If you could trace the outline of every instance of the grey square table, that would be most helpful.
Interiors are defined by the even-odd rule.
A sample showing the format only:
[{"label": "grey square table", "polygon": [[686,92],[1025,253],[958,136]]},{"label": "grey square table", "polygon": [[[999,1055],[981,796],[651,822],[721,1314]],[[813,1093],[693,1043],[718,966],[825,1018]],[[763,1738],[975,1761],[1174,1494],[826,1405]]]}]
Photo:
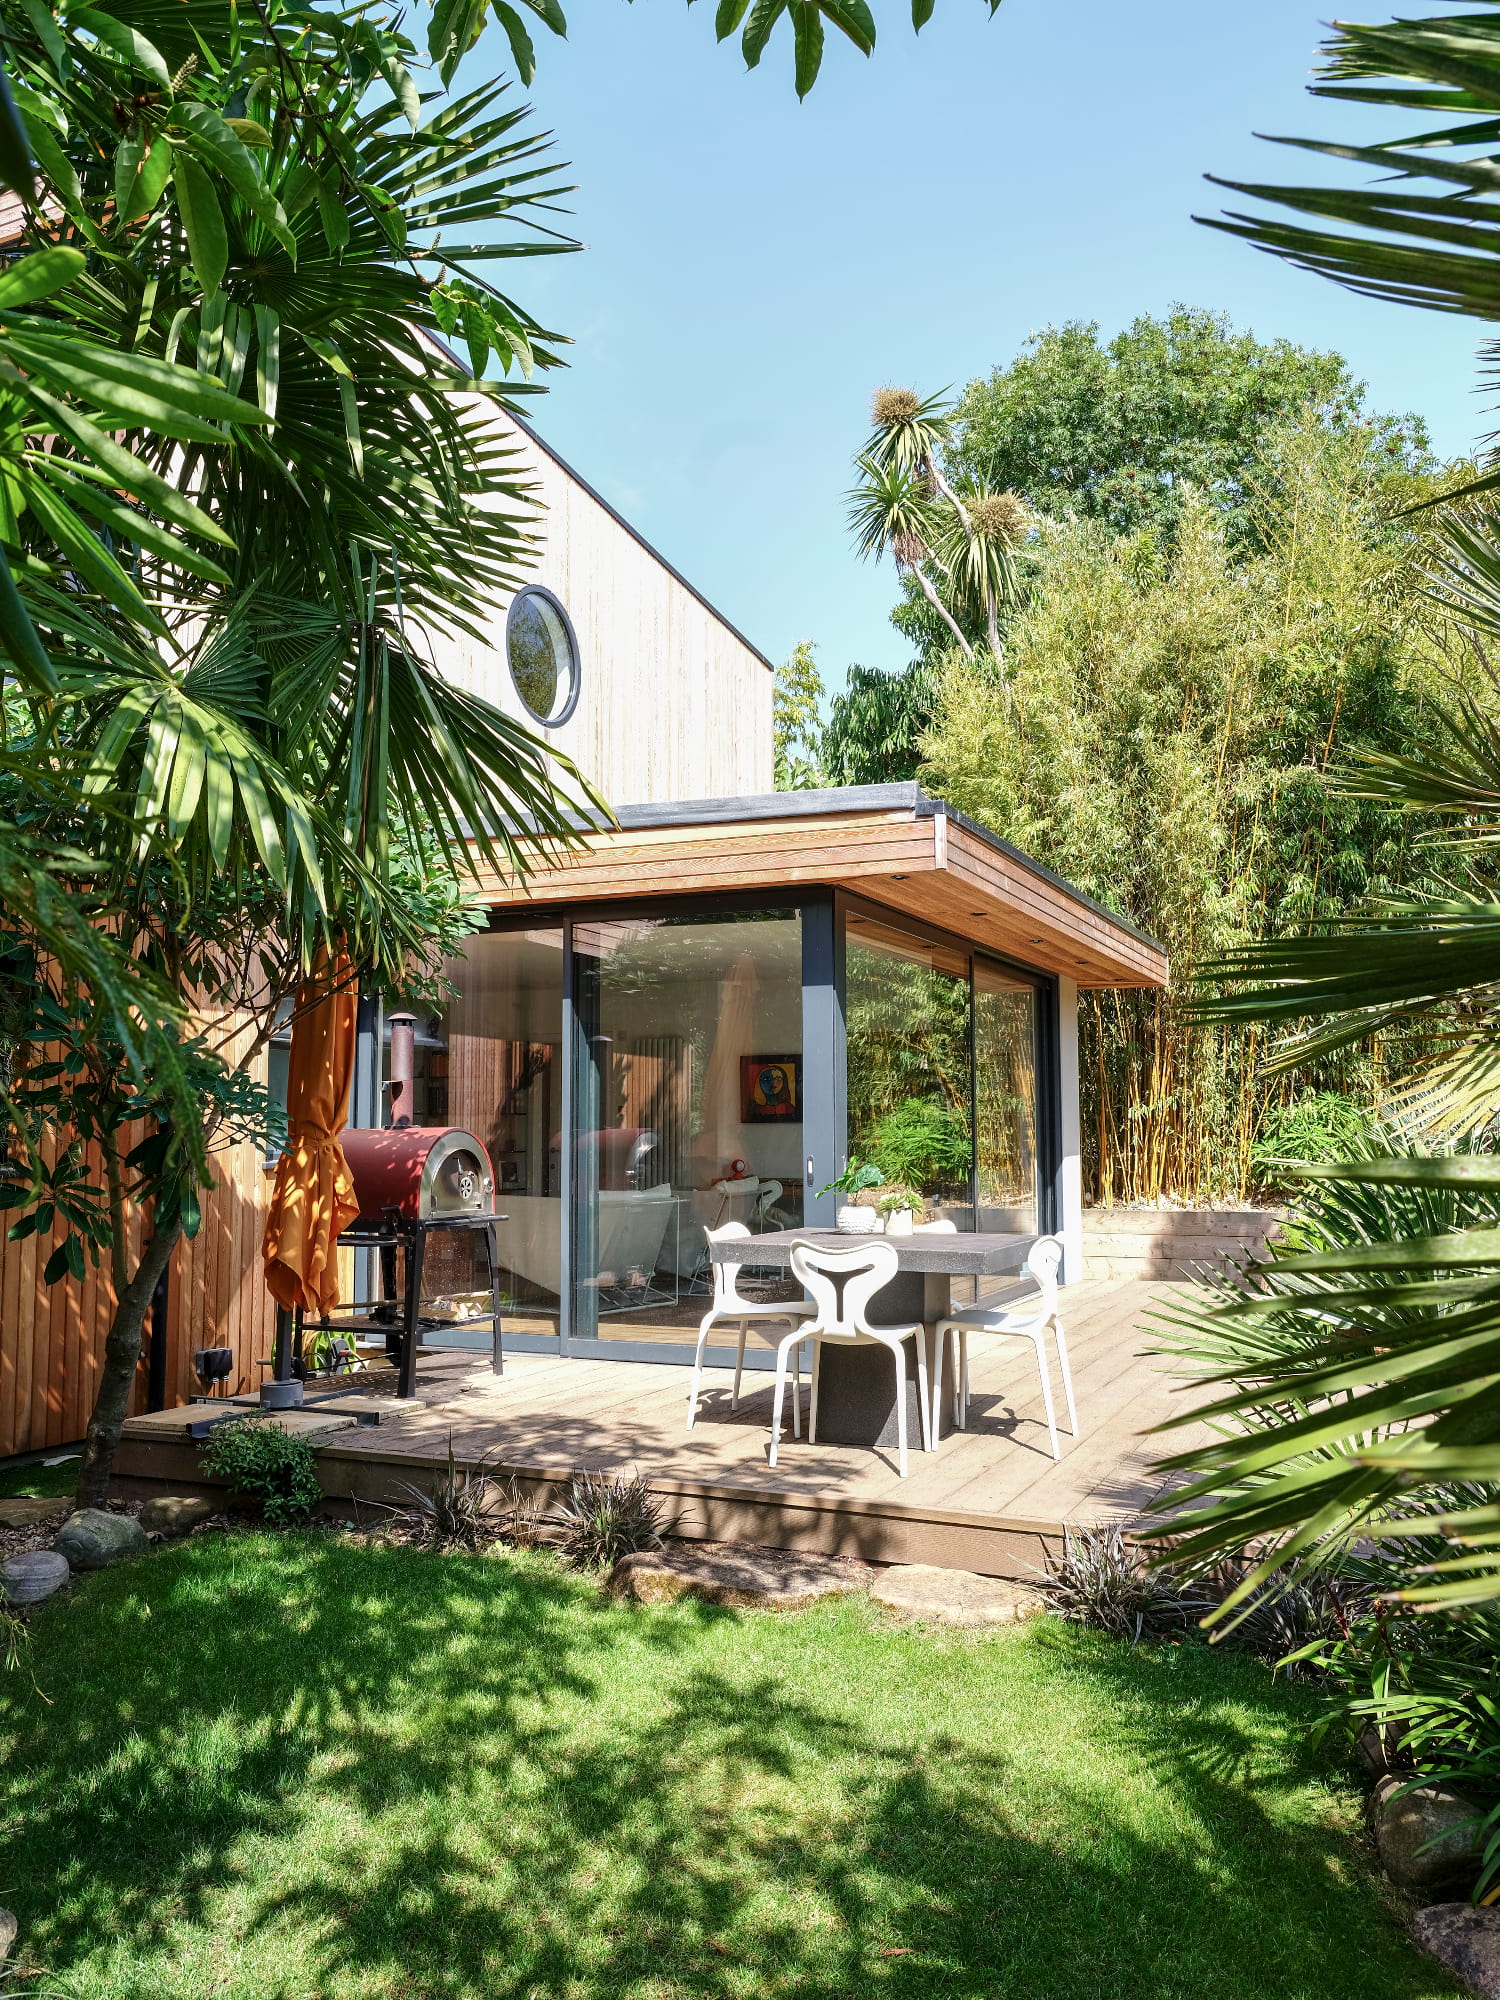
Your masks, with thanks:
[{"label": "grey square table", "polygon": [[[951,1279],[956,1276],[994,1276],[1018,1272],[1037,1237],[1030,1234],[941,1232],[872,1237],[805,1227],[709,1244],[712,1261],[789,1269],[792,1246],[799,1242],[846,1250],[868,1241],[887,1241],[898,1251],[898,1275],[872,1297],[870,1320],[880,1325],[922,1324],[927,1345],[929,1375],[936,1324],[951,1310]],[[829,1442],[895,1446],[897,1439],[895,1380],[888,1351],[878,1346],[829,1343],[821,1355],[818,1414],[819,1437]],[[918,1449],[922,1435],[914,1336],[907,1343],[908,1440]],[[951,1430],[951,1411],[936,1412],[935,1436]]]}]

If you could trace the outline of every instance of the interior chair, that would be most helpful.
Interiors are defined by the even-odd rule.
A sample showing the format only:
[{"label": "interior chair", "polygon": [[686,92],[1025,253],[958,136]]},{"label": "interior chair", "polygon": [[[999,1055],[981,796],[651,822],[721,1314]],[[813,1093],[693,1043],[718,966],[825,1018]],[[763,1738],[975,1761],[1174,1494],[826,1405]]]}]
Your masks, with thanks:
[{"label": "interior chair", "polygon": [[1078,1425],[1067,1348],[1058,1306],[1058,1274],[1063,1254],[1062,1242],[1056,1237],[1041,1237],[1033,1245],[1022,1271],[1033,1279],[1041,1296],[1018,1311],[1011,1307],[978,1305],[951,1314],[938,1324],[935,1348],[933,1402],[934,1415],[941,1408],[943,1356],[950,1339],[956,1339],[958,1352],[953,1381],[955,1426],[966,1429],[969,1400],[969,1343],[971,1336],[1030,1341],[1038,1367],[1053,1459],[1061,1457],[1045,1340],[1049,1331],[1054,1337],[1065,1395],[1070,1433],[1077,1439]]},{"label": "interior chair", "polygon": [[882,1238],[873,1238],[845,1249],[795,1242],[790,1253],[791,1269],[812,1297],[817,1316],[779,1342],[769,1464],[776,1465],[788,1354],[805,1339],[813,1342],[813,1366],[808,1429],[809,1442],[815,1442],[822,1344],[828,1340],[850,1345],[881,1345],[891,1352],[895,1366],[899,1472],[907,1477],[906,1367],[904,1341],[917,1334],[918,1394],[923,1450],[931,1449],[925,1335],[922,1325],[873,1326],[866,1316],[871,1297],[895,1276],[900,1262],[896,1246]]},{"label": "interior chair", "polygon": [[[740,1261],[715,1261],[711,1266],[713,1281],[713,1303],[700,1325],[690,1392],[687,1430],[693,1430],[699,1405],[704,1352],[710,1330],[720,1322],[738,1327],[738,1345],[731,1410],[738,1407],[747,1332],[753,1330],[769,1343],[774,1336],[761,1330],[766,1323],[793,1322],[794,1332],[789,1338],[800,1339],[794,1328],[813,1316],[815,1307],[805,1299],[798,1301],[751,1300],[738,1292],[738,1278],[745,1264]],[[751,1240],[751,1231],[743,1222],[733,1221],[716,1228],[704,1227],[708,1244]],[[794,1435],[800,1436],[800,1348],[794,1360],[796,1387],[793,1408]]]}]

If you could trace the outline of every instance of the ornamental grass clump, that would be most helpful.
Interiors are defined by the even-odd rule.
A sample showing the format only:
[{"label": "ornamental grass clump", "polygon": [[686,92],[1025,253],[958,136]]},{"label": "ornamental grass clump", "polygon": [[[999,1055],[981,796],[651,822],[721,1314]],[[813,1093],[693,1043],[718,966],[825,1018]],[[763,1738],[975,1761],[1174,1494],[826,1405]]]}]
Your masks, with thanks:
[{"label": "ornamental grass clump", "polygon": [[259,1501],[266,1523],[280,1527],[303,1527],[324,1495],[317,1476],[314,1450],[308,1439],[290,1434],[274,1417],[254,1415],[224,1423],[213,1430],[201,1451],[201,1464],[214,1476],[226,1479],[235,1491]]},{"label": "ornamental grass clump", "polygon": [[565,1558],[583,1569],[611,1568],[626,1555],[660,1547],[665,1539],[662,1506],[645,1479],[638,1474],[630,1478],[586,1472],[573,1475],[568,1497],[557,1505],[546,1519],[550,1539]]},{"label": "ornamental grass clump", "polygon": [[1134,1547],[1121,1526],[1066,1529],[1062,1555],[1048,1559],[1048,1574],[1039,1584],[1057,1615],[1137,1643],[1186,1630],[1212,1607],[1214,1600],[1203,1587],[1169,1565],[1150,1566]]}]

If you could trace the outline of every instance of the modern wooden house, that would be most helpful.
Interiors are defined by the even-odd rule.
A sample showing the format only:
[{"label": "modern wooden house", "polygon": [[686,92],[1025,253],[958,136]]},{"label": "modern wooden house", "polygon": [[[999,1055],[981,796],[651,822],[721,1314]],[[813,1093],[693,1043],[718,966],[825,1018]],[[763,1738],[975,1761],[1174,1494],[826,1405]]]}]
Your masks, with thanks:
[{"label": "modern wooden house", "polygon": [[[616,804],[619,825],[529,881],[484,880],[492,921],[450,971],[458,997],[416,1026],[416,1120],[468,1128],[489,1148],[498,1188],[508,1347],[625,1360],[686,1360],[702,1305],[705,1227],[740,1218],[756,1228],[833,1219],[829,1186],[851,1157],[872,1158],[961,1230],[1058,1231],[1067,1245],[1067,1278],[1082,1274],[1075,1002],[1080,987],[1161,985],[1167,973],[1162,949],[1108,910],[911,785],[777,795],[771,788],[771,664],[531,432],[519,433],[549,512],[534,581],[495,611],[491,643],[443,650],[442,670],[534,724]],[[268,1165],[244,1145],[224,1153],[199,1236],[179,1249],[139,1389],[140,1408],[186,1399],[195,1347],[230,1346],[235,1390],[255,1388],[272,1341],[272,1310],[259,1273]],[[47,1246],[9,1246],[0,1267],[0,1456],[69,1443],[84,1430],[108,1303],[101,1277],[47,1291],[38,1281]],[[364,1002],[353,1123],[381,1124],[388,1032],[377,995]],[[466,1345],[461,1316],[483,1285],[463,1238],[430,1265],[427,1290],[451,1301],[454,1346]]]}]

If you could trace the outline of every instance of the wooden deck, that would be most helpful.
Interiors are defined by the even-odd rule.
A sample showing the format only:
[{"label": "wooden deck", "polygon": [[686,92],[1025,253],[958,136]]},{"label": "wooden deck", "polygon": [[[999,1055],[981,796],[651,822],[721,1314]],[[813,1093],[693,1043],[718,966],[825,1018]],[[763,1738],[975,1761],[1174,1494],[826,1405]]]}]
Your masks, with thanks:
[{"label": "wooden deck", "polygon": [[[698,1425],[685,1431],[688,1371],[680,1365],[522,1354],[509,1357],[500,1379],[477,1354],[428,1353],[418,1367],[419,1408],[372,1426],[329,1432],[318,1454],[325,1488],[335,1500],[387,1501],[397,1485],[445,1462],[449,1441],[461,1462],[485,1461],[538,1493],[555,1492],[576,1469],[640,1469],[669,1500],[678,1534],[856,1554],[882,1561],[929,1561],[1005,1576],[1032,1573],[1069,1524],[1129,1521],[1161,1486],[1149,1467],[1165,1446],[1144,1434],[1181,1405],[1162,1363],[1142,1353],[1153,1337],[1141,1326],[1150,1305],[1175,1289],[1131,1281],[1081,1283],[1062,1294],[1082,1432],[1052,1461],[1031,1354],[1017,1343],[974,1343],[970,1427],[945,1439],[936,1454],[911,1453],[909,1478],[899,1478],[893,1452],[792,1440],[787,1428],[776,1468],[767,1464],[772,1377],[747,1373],[738,1412],[730,1412],[731,1371],[709,1369]],[[197,1459],[184,1425],[202,1406],[129,1422],[118,1466],[121,1491],[178,1490],[193,1480]]]}]

